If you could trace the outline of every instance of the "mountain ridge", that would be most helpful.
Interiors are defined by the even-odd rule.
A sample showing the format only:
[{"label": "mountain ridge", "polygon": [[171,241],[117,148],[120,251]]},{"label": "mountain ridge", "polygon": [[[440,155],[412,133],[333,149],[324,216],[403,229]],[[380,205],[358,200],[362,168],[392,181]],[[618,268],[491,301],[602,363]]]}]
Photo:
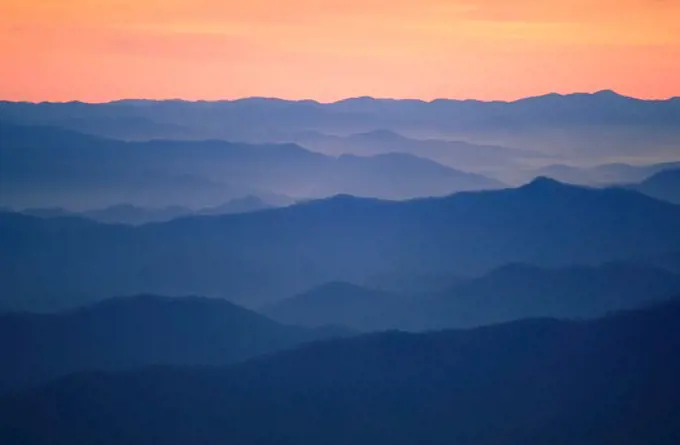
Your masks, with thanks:
[{"label": "mountain ridge", "polygon": [[49,314],[22,312],[0,314],[0,357],[3,364],[0,368],[0,391],[20,387],[36,385],[71,373],[92,370],[123,370],[158,365],[215,366],[226,365],[309,341],[348,334],[350,330],[325,327],[310,329],[284,325],[222,299],[213,299],[202,297],[163,297],[155,295],[138,295],[129,297],[115,297],[68,311]]},{"label": "mountain ridge", "polygon": [[316,343],[228,368],[155,368],[123,373],[92,373],[72,375],[38,389],[12,394],[0,399],[0,439],[29,445],[144,444],[155,442],[178,445],[198,440],[201,444],[244,443],[290,445],[308,442],[336,445],[349,443],[403,445],[414,442],[441,445],[453,443],[563,445],[632,444],[674,445],[680,437],[677,408],[680,398],[680,387],[678,383],[680,340],[676,327],[680,319],[680,305],[677,301],[642,310],[623,312],[586,322],[533,319],[469,330],[452,330],[415,334],[390,332]]},{"label": "mountain ridge", "polygon": [[[396,198],[448,194],[454,191],[503,187],[501,182],[482,175],[455,169],[425,158],[402,154],[344,157],[334,157],[315,152],[289,142],[262,144],[238,143],[221,140],[154,140],[138,142],[126,142],[57,128],[0,125],[3,141],[0,151],[0,163],[3,167],[0,186],[8,192],[3,194],[0,204],[23,208],[61,205],[65,207],[91,208],[123,202],[146,207],[177,205],[188,207],[208,207],[218,205],[229,199],[252,195],[276,202],[272,194],[294,197],[321,197],[339,193]],[[33,202],[41,198],[47,205]]]},{"label": "mountain ridge", "polygon": [[[399,270],[415,275],[438,274],[478,275],[510,262],[524,262],[546,266],[583,265],[653,256],[680,249],[680,207],[630,190],[579,187],[548,180],[537,180],[522,187],[480,192],[464,192],[445,197],[392,201],[341,196],[251,213],[217,216],[196,216],[135,227],[112,226],[61,218],[48,220],[8,214],[0,215],[0,264],[12,271],[0,288],[11,302],[14,295],[23,295],[24,301],[54,292],[94,299],[117,294],[154,293],[170,295],[195,294],[224,297],[252,308],[330,281],[366,282],[369,278]],[[42,239],[45,245],[36,245],[35,239]],[[34,283],[40,277],[40,290]]]},{"label": "mountain ridge", "polygon": [[267,96],[248,96],[232,99],[214,99],[208,100],[204,99],[192,100],[176,98],[160,99],[134,99],[128,98],[99,102],[92,102],[76,100],[72,101],[20,101],[0,100],[0,104],[16,103],[21,104],[84,104],[88,105],[109,104],[134,104],[157,103],[215,103],[251,101],[267,101],[314,104],[320,105],[341,103],[347,101],[357,100],[364,101],[368,100],[379,101],[396,101],[429,103],[439,101],[479,102],[484,103],[511,103],[529,99],[552,97],[558,97],[563,98],[589,96],[602,97],[617,97],[642,101],[654,102],[680,99],[680,96],[672,96],[665,98],[645,98],[632,96],[619,93],[612,89],[604,89],[591,92],[576,91],[568,93],[551,92],[523,97],[509,100],[502,100],[498,99],[486,100],[471,98],[448,98],[444,97],[429,99],[376,97],[370,96],[356,96],[343,98],[333,101],[323,102],[308,98],[290,99]]}]

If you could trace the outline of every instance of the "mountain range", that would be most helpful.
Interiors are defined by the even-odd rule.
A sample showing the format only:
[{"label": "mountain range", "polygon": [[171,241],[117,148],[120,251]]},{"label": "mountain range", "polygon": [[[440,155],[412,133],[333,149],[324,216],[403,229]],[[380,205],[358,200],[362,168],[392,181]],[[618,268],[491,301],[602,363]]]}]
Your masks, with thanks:
[{"label": "mountain range", "polygon": [[346,155],[331,157],[310,151],[294,144],[271,144],[257,145],[214,140],[192,141],[155,140],[144,142],[127,142],[86,135],[58,128],[17,126],[2,124],[0,128],[0,136],[3,142],[0,146],[0,205],[16,208],[60,206],[77,209],[99,208],[123,202],[142,207],[180,206],[195,207],[217,206],[231,199],[254,195],[268,202],[276,202],[277,194],[297,198],[322,197],[342,193],[373,197],[396,198],[451,194],[457,191],[501,188],[502,182],[480,175],[456,170],[426,159],[403,153],[389,153],[366,157]]},{"label": "mountain range", "polygon": [[0,445],[146,445],[150,444],[337,445],[680,445],[680,98],[642,101],[607,90],[594,93],[552,94],[509,101],[379,99],[361,96],[328,103],[257,97],[226,101],[124,100],[106,103],[37,103],[0,101]]},{"label": "mountain range", "polygon": [[582,167],[560,164],[554,164],[535,169],[511,173],[516,176],[522,177],[526,180],[539,176],[545,176],[567,183],[583,185],[600,186],[623,185],[629,183],[639,183],[660,172],[667,170],[673,170],[680,167],[680,162],[666,162],[649,164],[635,165],[623,163],[612,163],[586,167]]},{"label": "mountain range", "polygon": [[253,98],[208,102],[127,100],[101,104],[0,102],[0,120],[16,124],[56,126],[98,135],[129,140],[140,139],[219,139],[254,142],[294,140],[297,135],[311,131],[329,135],[347,136],[379,130],[390,130],[408,137],[462,140],[476,144],[516,148],[596,163],[636,160],[640,162],[677,160],[677,144],[680,137],[680,99],[644,100],[628,97],[607,90],[590,94],[580,93],[563,95],[555,94],[524,98],[512,102],[440,99],[430,101],[383,99],[367,97],[350,98],[331,103],[321,103],[310,100],[292,101],[270,98]]},{"label": "mountain range", "polygon": [[676,445],[680,439],[680,425],[677,408],[680,404],[680,334],[680,305],[677,301],[642,310],[620,313],[597,320],[580,322],[535,319],[463,331],[444,331],[415,334],[389,332],[316,343],[228,368],[159,367],[121,373],[93,372],[73,375],[40,387],[0,397],[0,442],[29,445],[149,444],[226,443],[282,445],[306,443],[343,444],[409,444],[580,445],[625,444]]},{"label": "mountain range", "polygon": [[70,311],[51,314],[11,313],[0,317],[0,390],[39,384],[74,372],[93,371],[120,371],[157,365],[224,366],[256,356],[295,346],[305,342],[349,334],[350,331],[338,328],[310,329],[281,325],[262,316],[222,300],[195,297],[175,298],[142,295],[133,297],[111,299]]},{"label": "mountain range", "polygon": [[379,129],[371,131],[344,136],[328,135],[316,132],[309,132],[291,136],[292,140],[315,151],[331,155],[351,154],[361,156],[375,155],[393,152],[405,153],[430,159],[453,168],[482,173],[511,170],[534,163],[555,159],[539,153],[492,145],[482,145],[458,140],[445,140],[433,138],[419,139],[412,137],[407,137],[390,130]]},{"label": "mountain range", "polygon": [[380,291],[345,283],[328,283],[261,309],[264,314],[281,322],[305,326],[341,325],[364,331],[393,329],[414,330],[471,327],[536,317],[575,318],[595,318],[617,310],[640,308],[672,298],[680,293],[680,275],[650,267],[611,263],[596,267],[576,266],[557,268],[545,268],[520,264],[506,265],[479,278],[465,279],[445,290],[434,292],[410,294]]},{"label": "mountain range", "polygon": [[103,224],[76,218],[41,219],[13,213],[0,214],[0,267],[8,272],[0,284],[4,307],[20,309],[50,309],[67,307],[115,295],[143,294],[219,296],[253,308],[334,280],[361,284],[377,276],[405,272],[415,276],[449,274],[462,276],[479,275],[515,261],[542,266],[587,265],[634,258],[653,257],[680,250],[680,207],[622,188],[594,189],[567,185],[542,177],[527,185],[513,189],[455,194],[449,197],[393,201],[340,196],[251,213],[217,216],[199,216],[136,227]]}]

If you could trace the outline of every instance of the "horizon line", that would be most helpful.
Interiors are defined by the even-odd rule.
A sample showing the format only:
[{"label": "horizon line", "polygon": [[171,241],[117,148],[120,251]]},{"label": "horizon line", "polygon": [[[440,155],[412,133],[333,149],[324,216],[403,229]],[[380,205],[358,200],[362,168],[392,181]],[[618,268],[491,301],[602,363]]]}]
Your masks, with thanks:
[{"label": "horizon line", "polygon": [[495,99],[489,100],[470,98],[439,97],[432,99],[427,99],[404,97],[400,98],[388,97],[377,97],[368,95],[350,96],[335,100],[325,101],[309,98],[302,98],[296,99],[271,96],[246,96],[234,98],[198,99],[185,99],[177,97],[159,98],[140,98],[128,97],[99,101],[92,101],[75,99],[58,101],[46,100],[41,101],[0,99],[0,103],[31,104],[77,104],[100,105],[130,102],[174,102],[197,103],[216,103],[235,102],[251,100],[265,100],[296,103],[311,103],[321,105],[329,105],[358,100],[419,102],[428,104],[441,101],[462,102],[493,103],[515,103],[527,100],[550,97],[562,97],[607,95],[646,102],[662,102],[680,99],[680,95],[663,98],[643,98],[622,94],[612,89],[603,89],[590,92],[578,91],[566,93],[551,92],[547,93],[520,97],[516,99],[508,100]]}]

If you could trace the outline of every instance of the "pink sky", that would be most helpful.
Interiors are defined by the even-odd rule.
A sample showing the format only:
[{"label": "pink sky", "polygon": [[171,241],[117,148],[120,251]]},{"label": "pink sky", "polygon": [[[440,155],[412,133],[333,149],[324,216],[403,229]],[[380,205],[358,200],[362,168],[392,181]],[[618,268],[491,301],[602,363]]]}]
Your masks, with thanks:
[{"label": "pink sky", "polygon": [[567,0],[548,5],[545,0],[466,0],[287,0],[0,0],[0,99],[42,101],[86,100],[95,102],[123,98],[225,99],[252,96],[274,96],[294,99],[309,98],[326,101],[347,97],[367,95],[379,97],[511,99],[536,94],[611,89],[635,97],[658,98],[680,95],[680,1],[642,0]]}]

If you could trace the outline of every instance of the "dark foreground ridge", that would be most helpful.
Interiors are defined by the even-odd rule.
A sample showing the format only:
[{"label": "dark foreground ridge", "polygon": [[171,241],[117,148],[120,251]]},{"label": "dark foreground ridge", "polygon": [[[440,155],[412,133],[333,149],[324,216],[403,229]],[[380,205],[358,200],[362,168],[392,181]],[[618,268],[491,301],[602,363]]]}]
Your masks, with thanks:
[{"label": "dark foreground ridge", "polygon": [[604,445],[677,445],[680,441],[680,344],[680,303],[675,302],[648,309],[623,313],[590,322],[565,322],[547,319],[523,321],[466,331],[445,331],[422,334],[391,332],[318,343],[227,369],[157,368],[119,374],[93,373],[77,375],[54,382],[43,389],[12,395],[0,401],[0,443],[29,445],[188,444],[291,444],[312,443],[335,444]]},{"label": "dark foreground ridge", "polygon": [[223,300],[195,297],[175,298],[144,295],[134,297],[114,298],[81,309],[53,314],[37,314],[19,313],[0,315],[0,390],[25,385],[36,384],[71,373],[92,370],[119,371],[154,365],[224,366],[259,355],[296,346],[305,341],[316,340],[344,334],[349,332],[330,328],[308,329],[282,325],[263,316]]}]

